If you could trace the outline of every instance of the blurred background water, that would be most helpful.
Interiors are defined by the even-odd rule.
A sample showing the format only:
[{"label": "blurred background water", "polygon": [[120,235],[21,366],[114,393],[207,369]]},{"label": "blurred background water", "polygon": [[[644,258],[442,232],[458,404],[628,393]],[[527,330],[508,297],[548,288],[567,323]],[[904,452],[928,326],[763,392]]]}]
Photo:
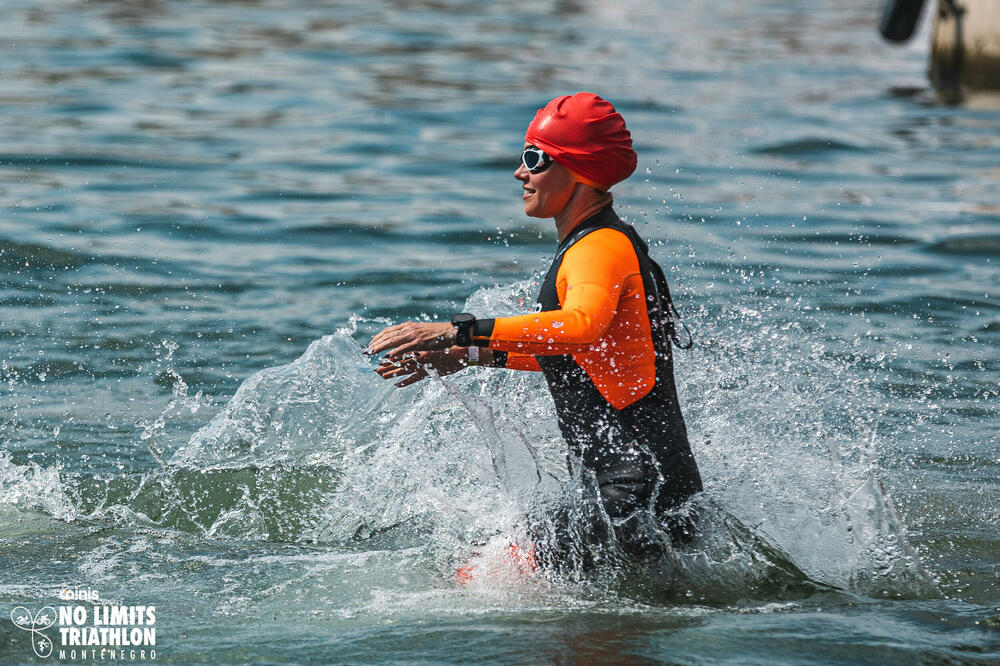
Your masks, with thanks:
[{"label": "blurred background water", "polygon": [[[767,663],[808,659],[828,663],[993,663],[1000,658],[1000,496],[997,407],[1000,113],[940,104],[925,80],[928,27],[905,49],[879,43],[877,6],[868,1],[623,2],[214,2],[6,0],[0,51],[0,611],[53,604],[64,586],[99,589],[103,599],[157,605],[158,662]],[[677,356],[679,387],[716,520],[701,551],[677,557],[672,581],[653,584],[645,571],[570,579],[497,575],[470,587],[455,584],[452,573],[484,535],[514,540],[527,498],[566,479],[549,399],[538,377],[485,369],[399,391],[380,384],[359,350],[384,323],[470,311],[486,314],[524,311],[556,244],[551,221],[524,218],[513,172],[525,127],[536,109],[556,94],[597,91],[622,111],[637,143],[639,170],[615,189],[617,210],[651,241],[697,343]],[[31,661],[26,633],[0,620],[0,661]]]}]

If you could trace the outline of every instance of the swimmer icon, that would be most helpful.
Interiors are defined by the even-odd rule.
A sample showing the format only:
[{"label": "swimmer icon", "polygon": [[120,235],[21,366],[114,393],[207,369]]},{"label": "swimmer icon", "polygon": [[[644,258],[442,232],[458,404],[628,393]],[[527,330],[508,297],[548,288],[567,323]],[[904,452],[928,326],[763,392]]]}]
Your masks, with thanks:
[{"label": "swimmer icon", "polygon": [[34,614],[23,606],[18,606],[11,610],[11,621],[20,628],[31,633],[31,640],[32,648],[37,657],[44,658],[50,656],[53,650],[53,644],[50,638],[41,632],[56,624],[56,610],[49,606],[44,607]]}]

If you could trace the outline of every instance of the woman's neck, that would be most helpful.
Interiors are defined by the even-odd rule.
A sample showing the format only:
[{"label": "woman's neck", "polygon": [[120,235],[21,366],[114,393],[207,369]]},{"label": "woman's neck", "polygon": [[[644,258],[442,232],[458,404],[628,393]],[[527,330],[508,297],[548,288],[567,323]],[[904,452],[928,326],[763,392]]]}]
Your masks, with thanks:
[{"label": "woman's neck", "polygon": [[612,203],[613,197],[610,193],[602,192],[577,182],[576,189],[565,207],[555,218],[556,228],[559,241],[563,240],[582,222]]}]

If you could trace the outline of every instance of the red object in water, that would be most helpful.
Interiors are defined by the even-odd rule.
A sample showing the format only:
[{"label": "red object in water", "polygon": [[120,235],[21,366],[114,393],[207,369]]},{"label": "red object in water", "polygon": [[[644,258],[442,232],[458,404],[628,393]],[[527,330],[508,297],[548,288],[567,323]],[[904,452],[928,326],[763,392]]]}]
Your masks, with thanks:
[{"label": "red object in water", "polygon": [[[506,561],[515,566],[518,573],[526,575],[534,573],[538,567],[533,544],[525,548],[515,544],[511,544],[505,549],[504,556]],[[466,584],[474,578],[481,567],[471,559],[456,571],[456,581],[461,584]],[[498,572],[495,568],[487,573],[492,576],[496,576]]]},{"label": "red object in water", "polygon": [[456,581],[461,584],[465,584],[472,580],[474,571],[478,568],[476,565],[472,564],[470,559],[470,561],[456,571]]},{"label": "red object in water", "polygon": [[527,574],[535,572],[538,567],[535,555],[535,549],[533,543],[525,549],[516,544],[510,544],[505,551],[508,559],[517,566],[520,573]]}]

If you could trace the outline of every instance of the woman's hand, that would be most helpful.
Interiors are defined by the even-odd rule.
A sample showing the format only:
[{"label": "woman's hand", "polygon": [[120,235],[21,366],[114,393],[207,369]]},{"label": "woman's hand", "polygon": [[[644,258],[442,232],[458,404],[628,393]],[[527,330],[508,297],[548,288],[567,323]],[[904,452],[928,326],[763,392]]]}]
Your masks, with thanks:
[{"label": "woman's hand", "polygon": [[410,355],[397,361],[389,360],[383,360],[375,371],[384,379],[390,379],[403,375],[410,375],[395,384],[401,388],[417,382],[427,377],[430,369],[434,370],[439,377],[455,373],[468,366],[466,349],[462,347],[452,347],[442,351],[420,352]]},{"label": "woman's hand", "polygon": [[456,329],[451,323],[429,323],[407,322],[385,328],[374,336],[364,352],[369,355],[377,354],[385,350],[390,350],[387,358],[391,361],[399,361],[403,354],[411,352],[442,350],[450,347],[455,343]]}]

